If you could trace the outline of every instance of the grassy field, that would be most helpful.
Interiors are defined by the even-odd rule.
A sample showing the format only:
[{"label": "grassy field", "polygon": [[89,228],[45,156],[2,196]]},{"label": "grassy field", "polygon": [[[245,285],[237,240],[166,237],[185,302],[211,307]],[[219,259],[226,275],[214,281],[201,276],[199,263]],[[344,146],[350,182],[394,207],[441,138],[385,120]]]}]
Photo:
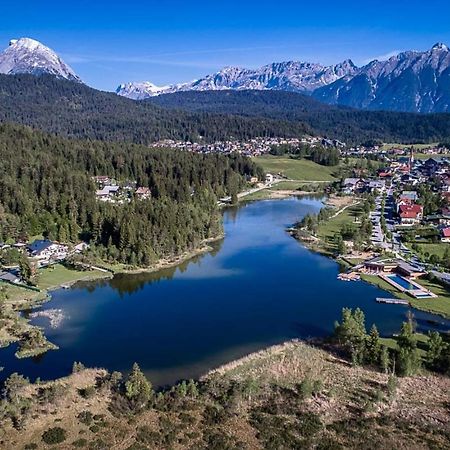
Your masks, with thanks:
[{"label": "grassy field", "polygon": [[336,179],[333,175],[333,173],[338,167],[328,167],[319,165],[311,161],[303,159],[298,160],[285,157],[264,156],[255,158],[254,161],[261,165],[266,172],[274,173],[275,174],[280,173],[292,180],[311,181],[335,181]]},{"label": "grassy field", "polygon": [[417,282],[424,287],[437,295],[437,298],[433,298],[417,299],[412,297],[405,293],[400,292],[388,283],[377,276],[369,275],[362,275],[361,277],[363,280],[375,285],[391,294],[395,297],[408,300],[413,308],[441,315],[445,317],[450,317],[450,292],[440,285],[436,283],[433,283],[425,279],[418,279]]},{"label": "grassy field", "polygon": [[403,149],[412,147],[416,150],[420,150],[437,146],[437,143],[425,144],[405,144],[391,143],[387,143],[382,146],[382,150],[389,150],[394,148],[398,148]]},{"label": "grassy field", "polygon": [[437,298],[421,299],[411,299],[411,305],[416,308],[435,313],[448,317],[450,317],[450,291],[445,289],[444,287],[439,284],[430,282],[430,281],[423,279],[419,279],[418,282],[427,289],[439,296]]},{"label": "grassy field", "polygon": [[417,245],[422,253],[429,253],[429,255],[437,255],[441,260],[444,256],[445,252],[447,248],[450,248],[450,243],[418,243]]},{"label": "grassy field", "polygon": [[104,277],[105,273],[98,271],[80,271],[68,269],[60,264],[58,264],[51,267],[39,270],[38,279],[38,287],[41,289],[51,289],[66,283],[71,283],[78,280]]},{"label": "grassy field", "polygon": [[309,183],[307,183],[299,181],[282,181],[278,183],[273,185],[270,189],[273,190],[302,190],[303,187],[308,186],[309,186]]},{"label": "grassy field", "polygon": [[362,212],[361,205],[358,204],[348,208],[341,213],[337,216],[326,221],[321,223],[318,228],[317,237],[320,238],[323,243],[325,252],[328,253],[332,253],[335,249],[334,238],[336,234],[340,232],[344,224],[349,223],[354,223],[356,217],[360,216]]},{"label": "grassy field", "polygon": [[[422,358],[423,359],[426,355],[428,348],[428,336],[424,334],[420,333],[416,333],[416,337],[418,345],[417,345],[419,352],[419,353]],[[395,350],[398,348],[397,343],[397,339],[396,337],[392,337],[390,338],[382,338],[380,339],[383,345],[384,345],[390,349]]]}]

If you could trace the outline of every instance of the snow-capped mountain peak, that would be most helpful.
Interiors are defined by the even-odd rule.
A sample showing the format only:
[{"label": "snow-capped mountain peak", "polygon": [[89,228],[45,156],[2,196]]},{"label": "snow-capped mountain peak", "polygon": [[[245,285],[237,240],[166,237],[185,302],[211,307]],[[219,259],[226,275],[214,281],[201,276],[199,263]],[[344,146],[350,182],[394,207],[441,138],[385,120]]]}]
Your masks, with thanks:
[{"label": "snow-capped mountain peak", "polygon": [[158,86],[152,83],[147,81],[148,82],[134,82],[124,83],[119,86],[116,91],[117,94],[123,96],[136,100],[141,100],[146,98],[164,93],[170,89],[170,86]]},{"label": "snow-capped mountain peak", "polygon": [[233,90],[285,90],[295,92],[309,93],[318,88],[329,84],[345,76],[353,75],[358,69],[350,59],[339,64],[332,66],[324,66],[317,64],[304,62],[290,61],[269,64],[257,69],[251,69],[236,67],[226,67],[217,72],[191,82],[155,89],[153,84],[148,82],[136,83],[127,83],[119,86],[116,92],[120,95],[135,99],[143,99],[162,94],[182,91]]},{"label": "snow-capped mountain peak", "polygon": [[435,50],[442,50],[447,52],[449,51],[449,47],[446,45],[442,43],[437,43],[432,47],[432,51]]},{"label": "snow-capped mountain peak", "polygon": [[448,88],[450,81],[450,52],[448,46],[442,43],[437,43],[430,50],[422,51],[405,51],[382,61],[375,60],[358,70],[352,78],[340,80],[316,90],[312,95],[318,100],[333,104],[339,104],[356,108],[379,110],[390,110],[427,113],[434,112],[450,112],[450,97]]},{"label": "snow-capped mountain peak", "polygon": [[11,39],[8,47],[0,55],[0,73],[9,74],[20,74],[24,73],[36,75],[50,74],[60,78],[64,78],[73,81],[81,82],[80,78],[74,72],[55,52],[38,41],[30,38]]}]

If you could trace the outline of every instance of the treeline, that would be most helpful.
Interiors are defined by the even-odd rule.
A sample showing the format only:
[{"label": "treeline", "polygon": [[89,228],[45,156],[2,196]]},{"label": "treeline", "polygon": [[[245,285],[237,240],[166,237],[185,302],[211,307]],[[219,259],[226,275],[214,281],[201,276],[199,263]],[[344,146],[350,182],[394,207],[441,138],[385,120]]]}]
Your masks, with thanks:
[{"label": "treeline", "polygon": [[[243,156],[202,155],[167,149],[152,149],[132,144],[122,144],[91,141],[66,140],[24,127],[0,124],[0,241],[23,239],[42,234],[47,237],[65,242],[75,242],[81,237],[93,244],[91,251],[101,258],[136,265],[147,265],[158,258],[177,255],[198,245],[201,240],[218,235],[221,230],[221,221],[216,198],[236,193],[244,184],[246,176],[263,176],[262,170]],[[95,199],[96,185],[92,179],[93,175],[106,175],[122,182],[136,181],[138,186],[150,187],[152,200],[141,201],[134,199],[123,205],[100,202]]]},{"label": "treeline", "polygon": [[298,145],[282,144],[271,147],[270,154],[277,156],[289,155],[298,158],[307,158],[318,164],[325,166],[335,166],[339,164],[340,158],[340,153],[339,149],[332,147],[325,147],[320,145],[314,146],[302,143]]},{"label": "treeline", "polygon": [[0,75],[0,122],[13,122],[31,126],[65,137],[111,141],[121,141],[146,144],[164,139],[201,142],[231,139],[246,140],[254,137],[299,136],[311,131],[310,127],[298,122],[283,121],[276,119],[247,117],[200,112],[196,113],[171,110],[158,107],[147,102],[137,102],[111,93],[99,91],[88,87],[84,84],[58,79],[49,75],[36,76],[30,75]]},{"label": "treeline", "polygon": [[385,142],[417,143],[446,142],[450,141],[450,114],[425,114],[403,113],[384,111],[364,111],[338,106],[327,105],[305,95],[290,92],[274,91],[208,91],[204,92],[182,92],[155,97],[145,101],[161,106],[199,112],[199,111],[226,114],[236,114],[247,117],[261,117],[282,120],[302,122],[314,130],[316,134],[344,141],[351,144],[359,144],[366,141],[373,140]]},{"label": "treeline", "polygon": [[444,336],[435,331],[429,333],[426,342],[426,352],[423,360],[420,354],[418,337],[415,328],[413,317],[409,316],[407,321],[402,324],[400,332],[396,338],[396,348],[388,349],[382,342],[377,327],[373,324],[368,334],[366,329],[364,313],[357,307],[354,311],[346,307],[342,311],[342,321],[335,324],[334,340],[341,346],[354,365],[369,365],[378,367],[384,372],[402,376],[414,376],[423,368],[450,376],[450,342]]}]

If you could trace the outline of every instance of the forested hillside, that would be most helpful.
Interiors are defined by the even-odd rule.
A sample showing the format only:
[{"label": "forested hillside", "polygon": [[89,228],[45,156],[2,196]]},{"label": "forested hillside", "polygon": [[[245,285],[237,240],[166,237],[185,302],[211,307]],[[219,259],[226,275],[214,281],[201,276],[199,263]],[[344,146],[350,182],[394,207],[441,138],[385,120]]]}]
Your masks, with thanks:
[{"label": "forested hillside", "polygon": [[131,142],[145,144],[163,139],[216,141],[230,138],[243,139],[259,136],[296,136],[304,134],[309,129],[304,124],[270,119],[246,118],[206,113],[196,113],[168,110],[146,103],[133,101],[113,94],[92,89],[83,84],[55,78],[49,75],[36,76],[30,75],[0,75],[0,122],[13,122],[32,126],[56,134],[69,137]]},{"label": "forested hillside", "polygon": [[31,75],[0,75],[0,121],[24,124],[63,136],[70,137],[145,144],[163,139],[210,141],[229,139],[245,140],[257,136],[298,136],[307,133],[326,136],[352,143],[358,143],[374,139],[407,143],[444,141],[450,139],[450,114],[435,114],[425,115],[406,113],[363,111],[323,104],[305,95],[278,91],[230,91],[184,92],[163,95],[144,101],[134,101],[113,94],[96,90],[82,84],[59,79],[46,75],[38,77]]},{"label": "forested hillside", "polygon": [[[162,257],[173,256],[195,247],[204,239],[216,236],[221,232],[221,221],[217,206],[217,196],[238,192],[244,182],[244,175],[262,175],[261,170],[248,159],[240,156],[202,155],[166,149],[151,149],[137,145],[88,141],[66,140],[16,125],[0,125],[0,241],[42,234],[52,239],[75,242],[82,236],[93,244],[93,253],[102,258],[134,265],[147,265]],[[130,203],[116,204],[100,202],[95,198],[96,185],[92,179],[93,175],[107,175],[121,182],[136,181],[138,186],[150,187],[152,196],[150,200],[131,199]]]},{"label": "forested hillside", "polygon": [[405,143],[432,142],[444,140],[450,137],[450,114],[431,114],[427,115],[381,111],[364,111],[343,107],[326,105],[310,97],[298,93],[275,91],[210,91],[206,92],[182,92],[158,96],[145,101],[168,108],[173,108],[196,112],[200,111],[212,113],[229,114],[235,114],[247,117],[260,117],[290,121],[303,122],[313,129],[315,133],[342,140],[352,143],[359,143],[371,139],[377,139],[387,142],[401,142]]}]

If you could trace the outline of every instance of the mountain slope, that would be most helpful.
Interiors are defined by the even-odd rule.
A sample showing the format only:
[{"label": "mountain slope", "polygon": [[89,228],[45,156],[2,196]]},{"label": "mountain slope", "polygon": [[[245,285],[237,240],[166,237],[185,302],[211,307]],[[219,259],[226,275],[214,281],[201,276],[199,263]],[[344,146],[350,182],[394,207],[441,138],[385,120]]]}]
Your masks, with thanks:
[{"label": "mountain slope", "polygon": [[165,93],[171,93],[183,91],[236,90],[279,90],[297,92],[311,92],[319,87],[327,85],[341,78],[355,73],[357,69],[350,59],[339,64],[331,66],[324,66],[317,64],[291,61],[267,65],[255,70],[235,67],[226,67],[218,72],[192,82],[158,88],[150,82],[121,84],[115,93],[129,98],[140,99],[148,98]]},{"label": "mountain slope", "polygon": [[230,139],[248,139],[259,136],[300,136],[306,133],[324,135],[353,143],[369,139],[378,139],[386,141],[417,142],[441,141],[450,138],[450,114],[421,115],[400,113],[360,111],[323,104],[306,95],[279,91],[245,91],[183,92],[156,97],[146,101],[134,101],[110,93],[98,91],[84,85],[46,75],[37,77],[32,75],[0,75],[0,122],[15,122],[31,126],[64,136],[115,141],[124,141],[145,144],[163,139],[210,141]]},{"label": "mountain slope", "polygon": [[72,82],[47,75],[37,77],[32,75],[0,75],[0,122],[15,122],[31,126],[64,136],[115,141],[125,141],[144,144],[164,139],[207,141],[222,140],[230,138],[247,139],[258,136],[299,136],[311,130],[302,123],[268,119],[250,118],[204,113],[196,113],[167,110],[145,102],[137,102],[109,93],[92,89],[81,83]]},{"label": "mountain slope", "polygon": [[162,95],[148,99],[144,103],[152,103],[159,106],[196,112],[202,111],[211,113],[236,114],[248,117],[260,117],[304,123],[314,130],[317,134],[343,140],[349,143],[359,143],[364,140],[375,139],[386,141],[410,143],[419,142],[434,142],[444,140],[450,137],[450,114],[433,114],[425,115],[409,113],[382,111],[363,111],[340,106],[326,105],[309,96],[291,92],[273,91],[218,91],[214,92],[183,92]]},{"label": "mountain slope", "polygon": [[443,44],[437,44],[427,52],[404,52],[390,58],[386,61],[373,61],[359,70],[354,76],[342,78],[329,85],[317,89],[313,94],[314,98],[332,104],[337,104],[373,110],[389,110],[427,113],[434,112],[450,112],[450,50]]},{"label": "mountain slope", "polygon": [[81,82],[81,80],[75,73],[54,51],[37,41],[29,38],[23,38],[16,40],[11,40],[9,47],[0,54],[0,73],[7,74],[30,74],[37,75],[48,74],[74,81]]}]

